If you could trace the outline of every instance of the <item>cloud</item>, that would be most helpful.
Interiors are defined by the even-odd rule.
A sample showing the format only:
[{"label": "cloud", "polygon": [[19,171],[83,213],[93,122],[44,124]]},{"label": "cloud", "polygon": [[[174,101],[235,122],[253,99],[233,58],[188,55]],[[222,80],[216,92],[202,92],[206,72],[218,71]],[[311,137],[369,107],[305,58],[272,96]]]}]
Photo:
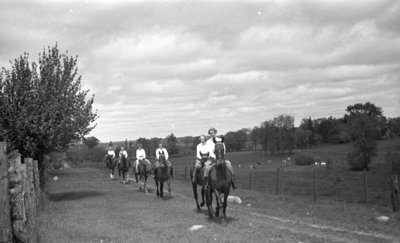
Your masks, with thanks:
[{"label": "cloud", "polygon": [[69,55],[78,55],[79,73],[82,77],[82,88],[95,95],[95,107],[99,112],[98,125],[92,134],[104,141],[158,136],[163,137],[173,132],[179,136],[204,134],[209,126],[217,126],[220,133],[256,126],[261,122],[283,114],[294,115],[297,122],[306,117],[342,116],[347,105],[370,101],[383,108],[386,116],[399,116],[400,107],[399,98],[400,59],[397,52],[400,48],[400,2],[394,0],[372,1],[307,0],[303,1],[189,1],[92,1],[5,1],[0,10],[0,27],[5,34],[0,36],[0,66],[10,67],[9,62],[27,50],[32,61],[38,59],[37,53],[42,51],[44,47],[58,43],[60,50],[68,50]]}]

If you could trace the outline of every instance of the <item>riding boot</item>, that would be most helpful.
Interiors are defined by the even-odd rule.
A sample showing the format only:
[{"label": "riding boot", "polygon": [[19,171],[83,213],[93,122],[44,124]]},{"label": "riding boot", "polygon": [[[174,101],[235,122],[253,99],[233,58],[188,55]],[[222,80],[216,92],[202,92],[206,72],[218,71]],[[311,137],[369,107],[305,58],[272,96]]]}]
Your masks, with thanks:
[{"label": "riding boot", "polygon": [[233,189],[237,189],[237,186],[235,184],[235,177],[236,176],[232,175],[232,182],[231,180],[232,187]]},{"label": "riding boot", "polygon": [[175,178],[173,170],[173,168],[171,165],[170,170],[171,168],[170,173],[170,174],[172,178]]}]

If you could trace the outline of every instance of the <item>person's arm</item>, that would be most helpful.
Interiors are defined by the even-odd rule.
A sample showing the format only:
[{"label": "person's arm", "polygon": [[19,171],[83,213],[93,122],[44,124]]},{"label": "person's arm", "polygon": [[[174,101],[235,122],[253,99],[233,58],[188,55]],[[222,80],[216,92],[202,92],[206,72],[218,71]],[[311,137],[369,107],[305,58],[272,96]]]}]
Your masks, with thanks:
[{"label": "person's arm", "polygon": [[164,148],[164,151],[166,160],[168,160],[169,156],[167,149]]},{"label": "person's arm", "polygon": [[143,159],[146,159],[146,153],[144,149],[143,150]]},{"label": "person's arm", "polygon": [[115,156],[115,151],[112,151],[113,159],[114,159],[116,155]]},{"label": "person's arm", "polygon": [[160,151],[159,147],[157,150],[156,148],[156,159],[159,160],[159,149]]},{"label": "person's arm", "polygon": [[139,156],[139,150],[136,150],[136,159],[139,160],[140,159]]}]

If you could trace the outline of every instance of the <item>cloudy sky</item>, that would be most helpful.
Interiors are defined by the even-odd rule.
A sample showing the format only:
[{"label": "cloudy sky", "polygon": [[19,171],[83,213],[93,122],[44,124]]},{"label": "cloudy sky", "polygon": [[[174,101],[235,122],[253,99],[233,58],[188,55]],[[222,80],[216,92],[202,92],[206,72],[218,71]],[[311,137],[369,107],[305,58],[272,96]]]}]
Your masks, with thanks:
[{"label": "cloudy sky", "polygon": [[78,54],[78,65],[84,89],[95,95],[95,107],[100,117],[97,121],[97,127],[88,135],[95,136],[104,142],[137,138],[165,137],[173,132],[176,136],[197,135],[207,132],[210,126],[216,127],[220,134],[256,126],[281,114],[293,115],[297,126],[303,118],[342,117],[348,105],[370,101],[382,109],[386,117],[400,117],[400,1],[396,0],[342,0],[322,1],[318,0],[216,1],[44,1],[23,1],[7,0],[1,2],[0,15],[0,67],[10,68],[10,61],[27,51],[31,61],[38,61],[38,54],[47,46],[52,46],[57,42],[60,50],[74,56]]}]

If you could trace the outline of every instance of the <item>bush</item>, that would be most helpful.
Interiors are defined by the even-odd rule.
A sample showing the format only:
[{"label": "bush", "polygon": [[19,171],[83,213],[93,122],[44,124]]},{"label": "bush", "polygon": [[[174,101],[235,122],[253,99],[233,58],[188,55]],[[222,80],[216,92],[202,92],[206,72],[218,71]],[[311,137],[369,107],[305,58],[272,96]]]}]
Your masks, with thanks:
[{"label": "bush", "polygon": [[348,162],[350,166],[351,170],[359,171],[364,169],[369,170],[369,165],[372,159],[376,154],[377,148],[377,142],[374,140],[366,138],[360,138],[362,139],[358,139],[353,142],[351,151],[348,154]]},{"label": "bush", "polygon": [[365,164],[366,162],[364,158],[358,149],[352,149],[348,154],[347,156],[348,162],[349,165],[351,170],[356,171],[360,171],[364,169],[365,168]]},{"label": "bush", "polygon": [[295,163],[300,166],[305,165],[309,165],[314,164],[314,155],[310,153],[296,153],[294,157]]}]

